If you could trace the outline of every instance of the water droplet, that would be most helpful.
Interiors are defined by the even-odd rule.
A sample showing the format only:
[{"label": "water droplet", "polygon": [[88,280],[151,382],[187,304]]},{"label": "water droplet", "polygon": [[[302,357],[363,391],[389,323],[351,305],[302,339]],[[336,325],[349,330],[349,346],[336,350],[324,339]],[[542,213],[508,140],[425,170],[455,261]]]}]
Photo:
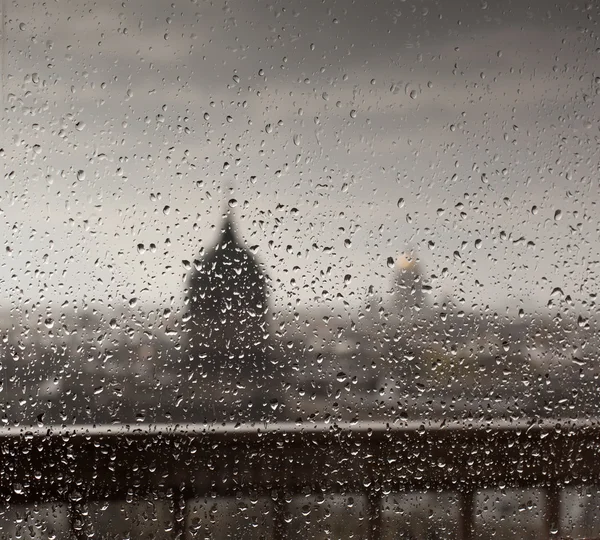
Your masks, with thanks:
[{"label": "water droplet", "polygon": [[556,287],[552,290],[551,295],[553,297],[561,297],[565,295],[560,287]]},{"label": "water droplet", "polygon": [[410,84],[406,84],[405,89],[405,93],[412,99],[416,99],[418,96],[418,92],[414,85]]},{"label": "water droplet", "polygon": [[78,170],[77,173],[77,179],[78,181],[82,181],[85,180],[85,171],[83,170]]}]

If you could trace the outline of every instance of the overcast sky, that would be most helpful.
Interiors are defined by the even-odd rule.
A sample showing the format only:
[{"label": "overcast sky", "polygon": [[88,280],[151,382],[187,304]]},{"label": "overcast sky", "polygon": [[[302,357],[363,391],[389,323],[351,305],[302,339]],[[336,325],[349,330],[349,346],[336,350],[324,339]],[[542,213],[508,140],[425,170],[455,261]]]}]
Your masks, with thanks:
[{"label": "overcast sky", "polygon": [[597,291],[600,244],[598,226],[600,51],[597,2],[502,1],[262,1],[142,0],[101,2],[4,0],[4,34],[2,42],[2,140],[0,206],[5,248],[0,269],[0,298],[6,307],[20,308],[42,297],[60,306],[65,300],[78,306],[93,300],[115,305],[137,297],[140,304],[181,303],[185,271],[182,260],[189,260],[214,242],[222,211],[231,198],[241,234],[254,249],[273,280],[275,304],[280,307],[331,303],[338,292],[353,306],[362,303],[369,285],[382,292],[389,286],[391,270],[385,262],[411,245],[419,251],[434,295],[451,293],[473,307],[519,305],[532,309],[545,306],[557,286],[580,303]]}]

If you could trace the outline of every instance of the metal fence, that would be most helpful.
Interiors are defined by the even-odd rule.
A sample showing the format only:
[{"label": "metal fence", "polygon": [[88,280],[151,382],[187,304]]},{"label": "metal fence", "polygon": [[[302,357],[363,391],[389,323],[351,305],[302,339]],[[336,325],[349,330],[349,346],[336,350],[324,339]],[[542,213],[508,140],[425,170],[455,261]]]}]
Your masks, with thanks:
[{"label": "metal fence", "polygon": [[202,496],[223,497],[242,494],[267,496],[272,504],[273,539],[286,538],[286,500],[296,494],[316,493],[363,494],[368,502],[368,538],[382,538],[382,498],[391,493],[442,490],[459,494],[459,538],[473,538],[474,496],[478,490],[493,488],[540,488],[544,494],[544,537],[560,537],[560,490],[581,485],[600,485],[600,422],[559,420],[540,422],[412,423],[299,424],[188,426],[167,425],[6,428],[0,430],[1,467],[0,493],[10,504],[59,503],[69,506],[72,536],[84,539],[81,524],[85,504],[97,501],[133,500],[161,496],[173,501],[173,538],[186,539],[188,501]]}]

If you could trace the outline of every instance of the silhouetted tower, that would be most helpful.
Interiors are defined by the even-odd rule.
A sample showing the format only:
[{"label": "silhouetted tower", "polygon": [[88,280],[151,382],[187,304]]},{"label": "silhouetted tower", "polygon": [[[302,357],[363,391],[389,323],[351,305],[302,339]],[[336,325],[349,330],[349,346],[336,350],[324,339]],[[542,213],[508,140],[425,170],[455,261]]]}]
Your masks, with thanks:
[{"label": "silhouetted tower", "polygon": [[186,325],[188,341],[188,351],[198,363],[205,364],[209,371],[233,370],[237,374],[245,371],[247,378],[263,372],[267,362],[267,350],[269,329],[267,317],[268,306],[266,278],[254,256],[237,237],[231,216],[227,213],[221,226],[221,234],[216,244],[201,260],[193,262],[195,268],[188,281],[186,295],[189,310]]}]

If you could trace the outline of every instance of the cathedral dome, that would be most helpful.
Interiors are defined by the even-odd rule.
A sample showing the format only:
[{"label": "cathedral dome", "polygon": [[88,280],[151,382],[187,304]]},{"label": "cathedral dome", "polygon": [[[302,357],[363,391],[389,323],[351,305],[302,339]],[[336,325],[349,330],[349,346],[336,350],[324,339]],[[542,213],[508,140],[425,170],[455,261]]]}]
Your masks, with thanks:
[{"label": "cathedral dome", "polygon": [[412,254],[408,253],[404,253],[397,257],[395,265],[398,270],[404,271],[416,269],[418,265],[416,258]]}]

